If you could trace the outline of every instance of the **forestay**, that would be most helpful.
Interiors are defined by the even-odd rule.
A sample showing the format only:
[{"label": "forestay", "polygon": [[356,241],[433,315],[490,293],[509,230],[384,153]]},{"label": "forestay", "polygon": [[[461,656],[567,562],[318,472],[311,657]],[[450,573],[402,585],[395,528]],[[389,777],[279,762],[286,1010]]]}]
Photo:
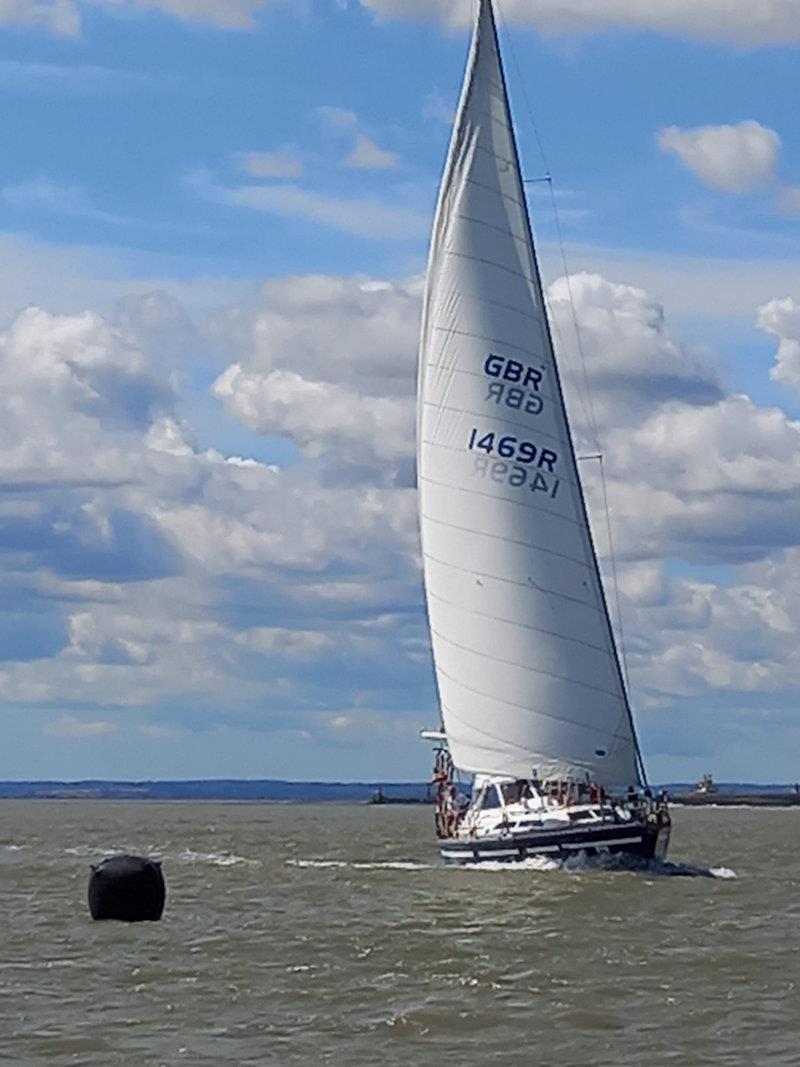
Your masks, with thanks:
[{"label": "forestay", "polygon": [[423,559],[430,628],[444,725],[454,764],[465,771],[521,777],[536,771],[542,779],[591,775],[599,784],[622,787],[639,783],[634,732],[593,549],[552,348],[528,219],[490,1],[481,2],[435,218],[427,279],[419,369],[418,462]]}]

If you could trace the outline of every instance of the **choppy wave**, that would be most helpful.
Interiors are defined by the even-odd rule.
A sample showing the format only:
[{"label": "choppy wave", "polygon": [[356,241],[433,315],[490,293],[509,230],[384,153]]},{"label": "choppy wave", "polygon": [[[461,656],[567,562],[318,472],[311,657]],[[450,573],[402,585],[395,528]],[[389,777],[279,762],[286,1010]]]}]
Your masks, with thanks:
[{"label": "choppy wave", "polygon": [[[202,852],[186,848],[176,853],[168,853],[162,848],[152,847],[144,850],[144,853],[162,861],[173,861],[186,864],[207,864],[220,867],[231,867],[238,866],[261,867],[260,861],[248,858],[229,851]],[[65,855],[93,860],[120,854],[130,850],[118,845],[108,847],[84,846],[63,848]]]},{"label": "choppy wave", "polygon": [[127,851],[124,847],[117,845],[107,847],[91,846],[87,846],[67,847],[62,850],[65,855],[87,859],[97,859],[120,854]]}]

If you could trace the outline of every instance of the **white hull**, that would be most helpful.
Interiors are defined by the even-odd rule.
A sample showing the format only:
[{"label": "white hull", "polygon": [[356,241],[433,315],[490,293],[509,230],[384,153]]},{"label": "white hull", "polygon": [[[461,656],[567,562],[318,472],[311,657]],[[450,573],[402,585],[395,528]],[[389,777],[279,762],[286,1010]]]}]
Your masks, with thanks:
[{"label": "white hull", "polygon": [[578,853],[593,855],[627,853],[644,860],[665,858],[670,835],[670,818],[665,800],[656,804],[649,795],[632,794],[625,800],[611,800],[598,788],[585,783],[559,783],[542,786],[529,780],[477,776],[472,803],[462,812],[452,785],[447,784],[440,793],[437,820],[443,858],[450,863],[472,863],[484,861],[516,862],[535,856],[563,859]]},{"label": "white hull", "polygon": [[542,856],[554,859],[565,859],[580,854],[592,856],[602,855],[625,854],[645,861],[655,858],[661,860],[665,859],[669,841],[670,823],[644,823],[636,822],[626,825],[602,824],[596,827],[533,831],[513,836],[509,834],[481,839],[452,838],[441,842],[441,855],[448,864],[471,864],[483,862],[520,862],[532,857]]}]

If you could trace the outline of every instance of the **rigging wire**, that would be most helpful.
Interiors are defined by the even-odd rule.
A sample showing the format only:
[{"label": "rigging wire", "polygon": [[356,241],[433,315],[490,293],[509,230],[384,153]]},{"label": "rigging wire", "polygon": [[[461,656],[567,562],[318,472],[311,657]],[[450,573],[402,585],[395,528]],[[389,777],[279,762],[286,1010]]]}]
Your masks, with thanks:
[{"label": "rigging wire", "polygon": [[[571,317],[583,380],[583,390],[579,381],[575,379],[576,389],[590,432],[591,440],[598,452],[602,451],[589,380],[587,365],[575,303],[573,291],[552,175],[529,95],[523,77],[513,40],[502,12],[500,0],[495,1],[504,29],[517,79],[542,161],[544,173],[542,177],[523,181],[525,185],[545,182],[548,187],[563,273],[568,295]],[[563,344],[563,338],[557,324],[556,331]],[[549,308],[551,322],[557,322]]]},{"label": "rigging wire", "polygon": [[603,502],[603,508],[605,513],[606,529],[615,599],[615,611],[617,618],[617,628],[619,632],[619,646],[623,678],[626,688],[630,690],[627,661],[622,620],[621,601],[619,593],[619,585],[617,572],[616,557],[613,545],[612,527],[610,518],[603,452],[577,457],[586,460],[597,460],[599,464]]},{"label": "rigging wire", "polygon": [[[575,380],[576,390],[585,415],[592,442],[597,450],[596,455],[584,457],[599,460],[602,496],[613,585],[620,661],[626,694],[630,695],[630,687],[616,558],[614,549],[603,454],[589,380],[586,357],[579,324],[554,185],[546,154],[533,109],[522,74],[513,40],[502,12],[501,0],[495,0],[524,102],[542,161],[544,174],[539,178],[524,180],[524,184],[546,183],[549,189],[551,205],[569,302],[585,393],[576,376]],[[636,754],[644,784],[647,780],[637,734],[633,732]],[[555,326],[561,345],[565,347],[563,337],[557,321],[551,310],[550,320]]]}]

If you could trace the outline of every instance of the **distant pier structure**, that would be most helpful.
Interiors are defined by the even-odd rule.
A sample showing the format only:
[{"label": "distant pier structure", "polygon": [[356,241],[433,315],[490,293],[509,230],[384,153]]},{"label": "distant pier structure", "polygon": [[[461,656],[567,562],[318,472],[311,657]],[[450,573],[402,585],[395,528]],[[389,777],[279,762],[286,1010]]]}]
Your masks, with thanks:
[{"label": "distant pier structure", "polygon": [[734,806],[765,807],[800,807],[800,783],[796,783],[792,786],[728,786],[724,784],[720,787],[715,783],[711,774],[704,774],[700,782],[689,792],[670,792],[671,799],[675,804],[691,806],[700,806],[704,805],[721,807]]},{"label": "distant pier structure", "polygon": [[711,774],[704,774],[701,780],[696,787],[696,792],[700,794],[711,794],[716,793],[717,790]]}]

